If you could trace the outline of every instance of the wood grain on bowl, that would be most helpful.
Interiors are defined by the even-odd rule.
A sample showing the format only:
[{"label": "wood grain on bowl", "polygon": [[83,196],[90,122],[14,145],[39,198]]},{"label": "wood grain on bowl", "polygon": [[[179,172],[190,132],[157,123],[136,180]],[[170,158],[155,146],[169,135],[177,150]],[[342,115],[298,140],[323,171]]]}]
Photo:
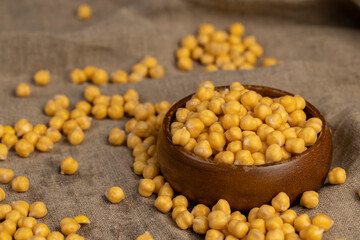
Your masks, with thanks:
[{"label": "wood grain on bowl", "polygon": [[[319,137],[315,144],[310,147],[304,152],[287,160],[258,166],[250,166],[230,165],[221,163],[217,163],[204,159],[199,158],[195,154],[185,151],[183,147],[172,144],[170,130],[170,125],[174,118],[177,109],[184,106],[191,97],[191,95],[182,99],[173,105],[166,115],[158,137],[158,153],[160,168],[162,173],[165,178],[178,193],[185,195],[188,199],[197,203],[202,203],[212,207],[219,199],[226,199],[230,204],[233,210],[247,211],[254,207],[260,206],[270,202],[272,198],[282,191],[288,194],[292,205],[296,203],[303,192],[309,190],[317,190],[322,186],[325,180],[331,164],[332,154],[332,140],[328,125],[322,115],[314,106],[307,102],[304,110],[308,118],[315,117],[320,118],[323,124]],[[294,95],[284,91],[268,87],[248,85],[246,88],[257,92],[263,96],[267,96],[273,98],[285,95]],[[226,87],[217,87],[218,90]]]}]

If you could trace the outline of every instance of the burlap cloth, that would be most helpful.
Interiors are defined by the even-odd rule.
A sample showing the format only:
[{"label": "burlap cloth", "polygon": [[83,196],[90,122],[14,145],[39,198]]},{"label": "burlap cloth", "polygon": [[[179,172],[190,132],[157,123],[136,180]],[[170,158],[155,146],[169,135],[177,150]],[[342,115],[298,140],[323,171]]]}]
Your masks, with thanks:
[{"label": "burlap cloth", "polygon": [[[341,166],[347,170],[347,181],[344,185],[332,186],[326,184],[320,191],[320,205],[311,211],[299,207],[293,208],[299,213],[307,213],[311,216],[319,212],[327,214],[336,221],[333,228],[324,235],[324,239],[345,238],[349,240],[358,240],[360,235],[360,200],[356,193],[360,186],[360,96],[360,31],[354,25],[349,14],[336,3],[325,1],[221,1],[148,1],[87,1],[93,7],[93,18],[86,22],[79,22],[74,16],[75,8],[84,1],[42,1],[38,0],[16,1],[9,0],[0,2],[0,124],[13,124],[17,119],[25,117],[33,123],[47,123],[50,118],[43,114],[42,109],[47,100],[60,93],[70,96],[72,105],[81,99],[85,85],[73,85],[69,79],[69,72],[73,69],[91,64],[112,71],[118,69],[130,70],[131,66],[147,54],[157,57],[166,70],[166,77],[159,80],[146,80],[135,84],[119,85],[109,84],[100,89],[105,94],[123,93],[129,88],[134,88],[140,92],[142,101],[155,101],[166,100],[173,102],[192,92],[199,82],[210,79],[217,85],[224,85],[236,80],[246,84],[259,84],[283,89],[303,96],[321,110],[332,128],[334,145],[333,166]],[[176,227],[169,214],[161,214],[153,207],[154,197],[144,198],[137,193],[139,178],[133,172],[131,151],[124,147],[112,147],[107,142],[108,131],[114,127],[123,128],[127,118],[120,121],[104,120],[95,120],[91,129],[86,132],[86,140],[79,146],[70,146],[65,138],[49,153],[34,152],[30,158],[21,159],[12,151],[7,161],[0,162],[0,166],[14,169],[16,175],[29,176],[31,187],[27,193],[17,194],[10,189],[10,185],[1,185],[7,193],[6,204],[16,200],[43,201],[47,204],[49,213],[41,222],[48,224],[52,230],[58,230],[60,219],[81,214],[87,215],[92,221],[90,225],[81,227],[80,234],[89,239],[134,239],[147,230],[157,239],[202,239],[191,231],[183,231]],[[284,60],[284,64],[268,68],[259,68],[253,71],[218,72],[206,74],[198,70],[187,74],[175,69],[174,51],[180,38],[195,31],[199,23],[210,22],[223,29],[235,21],[244,22],[247,34],[254,34],[265,49],[265,55]],[[79,161],[79,170],[74,176],[64,176],[59,174],[60,159],[70,155]],[[120,204],[109,204],[103,194],[108,188],[117,184],[124,189],[127,198]],[[51,83],[46,87],[37,87],[32,84],[31,76],[38,68],[51,70]],[[22,81],[31,83],[33,93],[28,99],[14,98],[14,88]]]}]

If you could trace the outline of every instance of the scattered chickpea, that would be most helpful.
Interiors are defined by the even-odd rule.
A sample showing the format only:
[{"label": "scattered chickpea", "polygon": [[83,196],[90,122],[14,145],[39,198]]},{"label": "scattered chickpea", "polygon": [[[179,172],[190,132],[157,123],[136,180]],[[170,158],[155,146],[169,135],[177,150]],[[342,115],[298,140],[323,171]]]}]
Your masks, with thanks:
[{"label": "scattered chickpea", "polygon": [[17,223],[18,221],[22,216],[22,214],[17,210],[11,210],[8,214],[7,212],[5,219]]},{"label": "scattered chickpea", "polygon": [[47,225],[43,223],[39,223],[34,226],[33,231],[34,235],[38,235],[40,236],[47,237],[49,235],[50,231]]},{"label": "scattered chickpea", "polygon": [[138,190],[140,194],[141,195],[145,197],[150,197],[154,191],[155,189],[155,184],[153,180],[151,179],[141,179],[140,182],[138,189]]},{"label": "scattered chickpea", "polygon": [[54,144],[51,139],[47,136],[41,136],[36,144],[36,149],[42,152],[48,152],[52,150]]},{"label": "scattered chickpea", "polygon": [[301,198],[300,201],[300,205],[301,205],[307,208],[312,209],[310,208],[315,208],[318,204],[319,200],[319,196],[317,192],[313,191],[307,191],[303,193]]},{"label": "scattered chickpea", "polygon": [[61,138],[62,136],[59,130],[52,128],[48,128],[45,135],[47,137],[54,143],[58,142]]},{"label": "scattered chickpea", "polygon": [[78,145],[82,143],[85,137],[84,133],[81,128],[77,126],[69,132],[68,137],[68,141],[73,145]]},{"label": "scattered chickpea", "polygon": [[46,70],[39,70],[39,71],[35,73],[34,78],[34,82],[35,80],[36,85],[43,86],[47,85],[50,81],[50,72]]},{"label": "scattered chickpea", "polygon": [[13,170],[5,168],[0,168],[0,182],[4,184],[5,184],[9,183],[12,179],[14,175],[14,174]]},{"label": "scattered chickpea", "polygon": [[328,217],[328,216],[324,214],[319,213],[315,215],[312,220],[312,224],[317,226],[323,229],[324,231],[325,232],[329,230],[333,225],[334,223],[334,221]]},{"label": "scattered chickpea", "polygon": [[26,227],[32,229],[33,229],[33,227],[37,224],[37,220],[33,217],[28,217],[22,216],[18,221],[18,226],[21,227]]},{"label": "scattered chickpea", "polygon": [[75,173],[77,171],[78,167],[78,162],[76,160],[71,157],[66,157],[68,158],[64,158],[61,163],[61,174],[66,174],[71,175]]},{"label": "scattered chickpea", "polygon": [[185,230],[189,228],[193,225],[194,216],[187,210],[183,210],[185,211],[180,212],[176,218],[176,220],[175,220],[177,225],[180,229]]},{"label": "scattered chickpea", "polygon": [[77,223],[82,224],[90,224],[90,220],[88,219],[89,218],[83,215],[79,215],[75,217],[74,218],[74,219]]},{"label": "scattered chickpea", "polygon": [[119,129],[120,128],[115,128],[110,131],[108,139],[109,143],[115,146],[119,146],[123,144],[125,141],[125,133],[124,131]]},{"label": "scattered chickpea", "polygon": [[17,210],[22,216],[27,216],[29,212],[30,207],[28,203],[25,201],[16,201],[11,204],[13,210]]},{"label": "scattered chickpea", "polygon": [[92,85],[85,87],[84,95],[85,99],[90,102],[93,102],[94,99],[101,94],[101,93],[98,87],[94,86],[90,86]]},{"label": "scattered chickpea", "polygon": [[31,89],[29,85],[25,83],[21,83],[16,87],[16,91],[15,89],[16,96],[21,97],[26,97],[30,96],[31,92]]},{"label": "scattered chickpea", "polygon": [[77,234],[73,233],[72,233],[68,235],[65,240],[85,240],[85,238]]},{"label": "scattered chickpea", "polygon": [[147,231],[145,233],[137,237],[136,240],[154,240],[150,233]]},{"label": "scattered chickpea", "polygon": [[29,179],[24,176],[16,176],[12,181],[12,189],[17,192],[24,192],[28,191],[29,187]]},{"label": "scattered chickpea", "polygon": [[155,206],[160,212],[165,213],[169,212],[171,209],[173,204],[171,198],[168,196],[164,195],[160,195],[156,198],[154,206],[155,204]]},{"label": "scattered chickpea", "polygon": [[74,219],[70,218],[65,218],[61,220],[60,223],[61,232],[66,235],[69,235],[77,232],[80,228],[80,224],[75,221]]},{"label": "scattered chickpea", "polygon": [[64,240],[64,235],[61,233],[57,231],[54,231],[48,234],[50,235],[47,236],[47,240]]},{"label": "scattered chickpea", "polygon": [[45,204],[42,202],[33,202],[35,203],[31,204],[29,211],[29,217],[40,218],[45,217],[47,213],[47,209]]},{"label": "scattered chickpea", "polygon": [[5,192],[0,186],[0,202],[4,200],[6,196]]},{"label": "scattered chickpea", "polygon": [[123,84],[128,82],[128,75],[125,71],[119,70],[114,72],[111,75],[111,79],[112,83],[116,83]]},{"label": "scattered chickpea", "polygon": [[14,239],[17,240],[25,240],[33,236],[33,232],[32,229],[26,228],[20,227],[22,228],[17,229],[17,230],[14,235]]},{"label": "scattered chickpea", "polygon": [[106,191],[105,195],[110,202],[113,203],[118,203],[122,201],[124,199],[125,195],[123,191],[120,187],[119,187],[116,186],[111,188]]},{"label": "scattered chickpea", "polygon": [[210,212],[208,216],[209,226],[212,229],[220,230],[225,228],[227,225],[230,219],[230,215],[220,210],[216,210],[211,212]]},{"label": "scattered chickpea", "polygon": [[92,12],[91,7],[89,5],[85,4],[81,4],[77,9],[77,15],[78,19],[83,20],[89,20],[87,19],[91,18]]},{"label": "scattered chickpea", "polygon": [[335,168],[333,168],[328,174],[328,180],[330,184],[341,184],[345,182],[346,180],[346,172],[343,168],[337,167]]},{"label": "scattered chickpea", "polygon": [[87,79],[86,75],[84,71],[80,69],[74,69],[70,74],[70,78],[73,83],[78,84],[85,82]]},{"label": "scattered chickpea", "polygon": [[7,158],[8,152],[8,148],[5,144],[1,143],[0,144],[0,160],[6,160]]},{"label": "scattered chickpea", "polygon": [[283,192],[281,192],[275,196],[272,200],[271,203],[275,210],[279,212],[283,212],[287,210],[290,206],[290,200],[289,196],[285,193]]}]

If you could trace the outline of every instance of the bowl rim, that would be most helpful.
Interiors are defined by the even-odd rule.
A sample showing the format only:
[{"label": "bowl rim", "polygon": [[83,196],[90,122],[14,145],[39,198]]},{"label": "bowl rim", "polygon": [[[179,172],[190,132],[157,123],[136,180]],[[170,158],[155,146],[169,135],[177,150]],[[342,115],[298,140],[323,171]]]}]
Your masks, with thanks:
[{"label": "bowl rim", "polygon": [[[184,155],[183,161],[187,164],[193,167],[201,168],[205,168],[210,171],[216,167],[218,171],[226,171],[229,173],[234,170],[236,171],[241,170],[247,171],[250,169],[266,169],[280,165],[285,167],[289,164],[304,157],[304,156],[309,155],[315,151],[321,143],[325,136],[325,132],[328,126],[323,116],[318,109],[313,106],[310,102],[306,101],[306,108],[311,111],[314,115],[313,117],[319,118],[322,122],[322,128],[318,138],[316,142],[305,151],[292,157],[288,159],[277,162],[268,163],[261,165],[240,165],[220,163],[211,161],[204,158],[199,157],[193,153],[187,151],[181,146],[172,144],[172,138],[170,132],[170,126],[175,113],[177,109],[183,106],[195,93],[193,93],[174,103],[165,115],[162,126],[162,131],[164,132],[166,141],[170,144],[169,146],[175,151],[174,154],[180,154]],[[257,85],[242,85],[246,88],[257,92],[260,90],[266,90],[271,92],[277,95],[287,95],[294,96],[294,94],[278,89],[270,87]],[[218,86],[214,88],[217,90],[222,90],[230,87],[228,86]]]}]

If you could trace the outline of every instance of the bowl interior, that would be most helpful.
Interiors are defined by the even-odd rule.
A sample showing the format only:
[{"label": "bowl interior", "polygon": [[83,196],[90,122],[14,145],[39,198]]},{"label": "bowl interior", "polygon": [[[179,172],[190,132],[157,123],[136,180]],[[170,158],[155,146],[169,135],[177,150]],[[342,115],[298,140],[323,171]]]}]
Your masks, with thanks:
[{"label": "bowl interior", "polygon": [[[198,157],[198,156],[191,152],[186,151],[182,146],[173,145],[175,149],[182,152],[186,156],[185,161],[190,161],[196,167],[206,168],[209,167],[208,170],[213,169],[215,165],[218,171],[226,171],[240,169],[255,167],[259,168],[275,166],[281,164],[285,164],[308,154],[316,149],[316,146],[320,144],[323,134],[327,128],[327,124],[324,118],[318,110],[310,103],[306,100],[306,106],[304,110],[306,114],[307,118],[316,117],[322,120],[322,129],[318,136],[317,141],[305,151],[288,159],[277,162],[267,163],[263,165],[244,166],[240,165],[229,164],[219,163]],[[170,131],[170,124],[174,121],[176,112],[178,108],[184,107],[186,102],[191,99],[193,93],[175,103],[169,110],[164,118],[163,126],[163,130],[168,141],[172,144],[172,137]],[[263,96],[274,98],[279,97],[286,95],[290,95],[293,96],[293,94],[277,89],[268,87],[253,85],[244,85],[245,88],[255,91]],[[216,90],[223,90],[230,86],[221,86],[216,88]]]}]

